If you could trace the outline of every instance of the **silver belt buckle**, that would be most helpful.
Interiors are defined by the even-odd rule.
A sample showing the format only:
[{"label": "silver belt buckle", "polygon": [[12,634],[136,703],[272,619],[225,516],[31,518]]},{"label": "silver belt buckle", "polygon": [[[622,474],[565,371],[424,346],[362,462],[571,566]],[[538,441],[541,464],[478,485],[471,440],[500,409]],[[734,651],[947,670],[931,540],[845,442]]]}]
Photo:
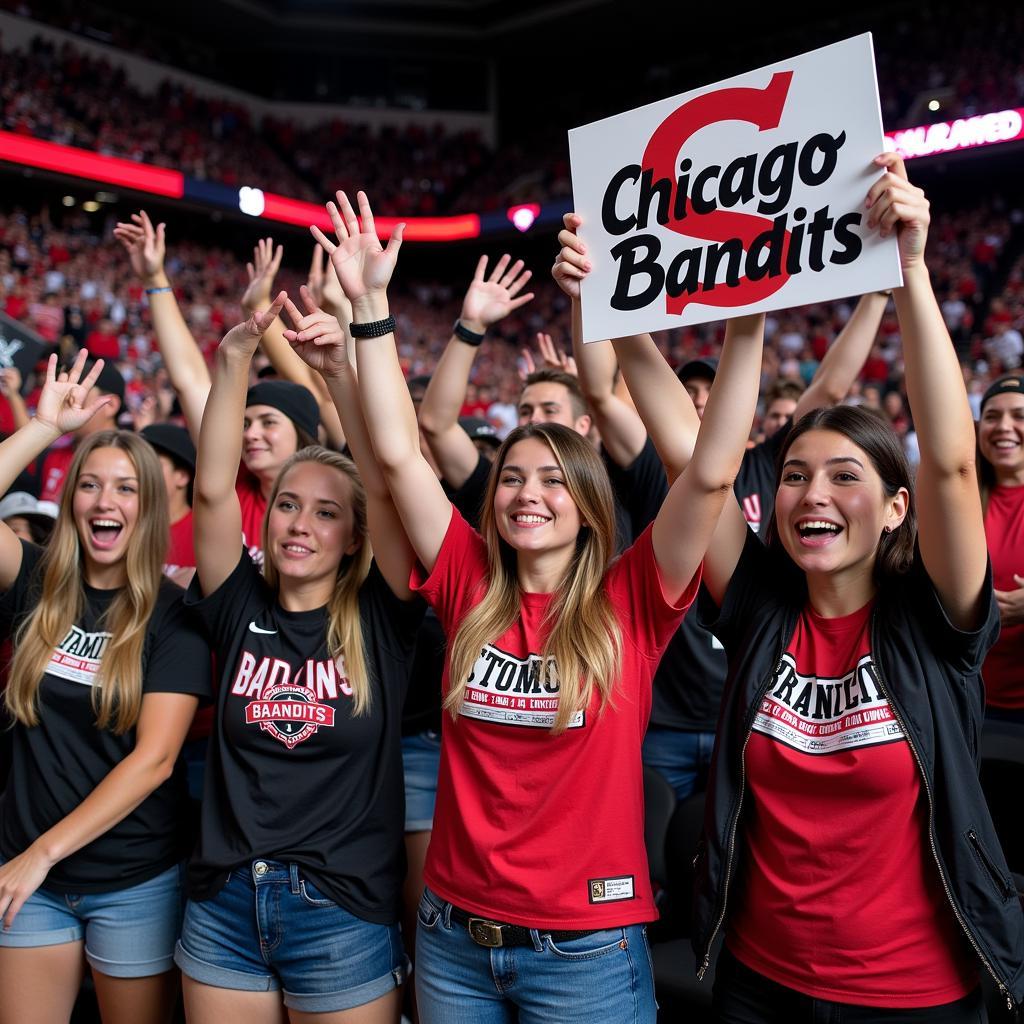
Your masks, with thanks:
[{"label": "silver belt buckle", "polygon": [[479,945],[492,948],[503,947],[502,926],[495,922],[479,918],[470,918],[468,922],[468,930],[471,938]]}]

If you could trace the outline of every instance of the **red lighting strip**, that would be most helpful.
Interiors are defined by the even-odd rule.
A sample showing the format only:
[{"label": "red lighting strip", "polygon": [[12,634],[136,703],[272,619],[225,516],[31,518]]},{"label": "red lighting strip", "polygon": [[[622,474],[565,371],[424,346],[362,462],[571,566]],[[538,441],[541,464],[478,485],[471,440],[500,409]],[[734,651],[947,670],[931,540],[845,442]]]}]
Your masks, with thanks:
[{"label": "red lighting strip", "polygon": [[181,198],[184,193],[184,175],[180,172],[111,156],[102,155],[83,149],[44,141],[19,134],[0,131],[0,159],[24,165],[173,198]]},{"label": "red lighting strip", "polygon": [[[454,241],[480,237],[480,218],[475,214],[446,217],[376,217],[375,222],[380,238],[388,238],[396,225],[404,220],[406,224],[404,239],[411,241]],[[316,225],[327,231],[332,231],[332,225],[323,205],[288,198],[274,193],[264,192],[263,218],[306,227]]]}]

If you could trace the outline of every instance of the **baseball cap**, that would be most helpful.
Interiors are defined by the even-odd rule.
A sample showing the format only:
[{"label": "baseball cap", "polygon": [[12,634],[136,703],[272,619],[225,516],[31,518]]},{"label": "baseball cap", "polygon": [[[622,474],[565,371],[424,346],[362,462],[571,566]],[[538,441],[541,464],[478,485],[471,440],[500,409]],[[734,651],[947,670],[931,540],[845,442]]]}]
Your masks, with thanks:
[{"label": "baseball cap", "polygon": [[487,421],[479,417],[459,417],[458,423],[473,441],[480,440],[486,441],[496,448],[501,446],[501,441],[494,426]]},{"label": "baseball cap", "polygon": [[684,382],[691,379],[703,379],[713,383],[717,372],[717,358],[699,358],[688,361],[677,372],[677,377]]},{"label": "baseball cap", "polygon": [[0,520],[5,521],[11,518],[19,516],[51,524],[56,520],[58,512],[58,505],[50,501],[42,501],[27,492],[21,491],[7,493],[0,501]]}]

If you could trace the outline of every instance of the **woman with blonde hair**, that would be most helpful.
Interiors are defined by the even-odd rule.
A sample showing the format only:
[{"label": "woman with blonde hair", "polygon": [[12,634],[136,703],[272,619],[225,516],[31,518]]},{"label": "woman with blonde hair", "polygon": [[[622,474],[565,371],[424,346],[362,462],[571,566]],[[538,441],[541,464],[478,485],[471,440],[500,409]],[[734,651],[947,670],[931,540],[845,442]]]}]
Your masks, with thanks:
[{"label": "woman with blonde hair", "polygon": [[697,592],[702,557],[738,468],[756,401],[763,320],[756,317],[731,322],[719,374],[690,467],[674,483],[654,524],[615,562],[610,482],[595,451],[573,430],[549,423],[519,427],[505,441],[495,457],[479,535],[455,512],[420,450],[417,423],[397,354],[386,293],[401,241],[401,225],[382,249],[366,196],[359,193],[360,221],[342,192],[338,205],[328,204],[338,243],[313,230],[330,255],[353,311],[363,407],[374,450],[418,562],[414,583],[436,610],[449,639],[444,688],[446,707],[436,814],[418,917],[416,964],[418,1012],[424,1024],[489,1024],[520,1019],[553,1024],[595,1024],[656,1019],[652,974],[643,925],[656,917],[643,841],[643,800],[640,746],[650,710],[652,677],[663,648]]},{"label": "woman with blonde hair", "polygon": [[[0,1023],[15,1024],[69,1020],[86,962],[91,966],[104,1023],[167,1021],[174,1003],[173,947],[181,920],[183,859],[190,845],[184,824],[187,799],[177,756],[200,697],[210,695],[210,651],[184,609],[181,590],[161,575],[168,530],[162,474],[156,456],[144,441],[125,431],[102,431],[91,435],[76,449],[51,540],[45,550],[19,540],[6,525],[0,526],[0,621],[15,643],[5,700],[13,726],[13,769],[0,805],[0,978]],[[35,418],[0,445],[0,490],[63,433],[79,429],[106,403],[107,397],[90,398],[102,361],[83,379],[84,350],[70,371],[56,375],[56,356],[50,362]]]},{"label": "woman with blonde hair", "polygon": [[176,959],[183,972],[186,1012],[191,1024],[278,1024],[284,1007],[292,1021],[316,1019],[327,1024],[394,1024],[408,966],[397,925],[403,874],[403,784],[400,751],[400,724],[413,640],[424,606],[412,598],[407,584],[413,556],[406,546],[392,542],[374,560],[370,540],[401,529],[357,415],[358,399],[340,326],[304,292],[306,316],[289,303],[289,314],[311,337],[296,349],[327,381],[361,471],[347,457],[311,445],[287,459],[271,489],[263,528],[264,576],[242,545],[242,513],[235,487],[249,365],[261,337],[285,305],[285,295],[226,334],[217,353],[216,370],[200,433],[194,496],[197,572],[189,597],[207,625],[223,670],[209,758],[198,849],[189,867],[189,900]]}]

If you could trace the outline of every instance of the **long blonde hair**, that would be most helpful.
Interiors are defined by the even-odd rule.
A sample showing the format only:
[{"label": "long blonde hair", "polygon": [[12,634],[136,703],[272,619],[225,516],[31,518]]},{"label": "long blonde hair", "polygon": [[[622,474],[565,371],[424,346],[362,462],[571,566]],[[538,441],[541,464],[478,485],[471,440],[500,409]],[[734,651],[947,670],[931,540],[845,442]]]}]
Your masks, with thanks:
[{"label": "long blonde hair", "polygon": [[450,684],[444,705],[454,719],[458,714],[473,667],[485,646],[495,641],[512,626],[521,613],[521,591],[518,580],[516,551],[500,537],[494,513],[494,499],[504,462],[511,447],[523,439],[536,438],[548,445],[563,472],[566,486],[585,524],[578,534],[575,553],[557,587],[544,625],[551,627],[541,655],[541,665],[553,657],[560,683],[558,709],[551,732],[564,732],[575,713],[587,707],[596,687],[601,697],[601,709],[609,702],[620,674],[622,641],[620,626],[603,581],[614,551],[615,523],[613,497],[606,470],[590,443],[575,431],[561,425],[544,423],[518,427],[507,436],[493,462],[481,516],[481,532],[486,543],[489,571],[482,599],[463,618],[451,643]]},{"label": "long blonde hair", "polygon": [[97,625],[111,636],[93,684],[92,695],[97,727],[121,734],[135,726],[142,704],[143,653],[147,627],[157,600],[169,534],[166,490],[158,458],[147,442],[129,431],[107,430],[90,435],[79,443],[64,484],[56,525],[39,564],[42,586],[40,601],[17,630],[5,702],[11,716],[28,727],[39,723],[38,690],[52,655],[85,610],[82,548],[73,513],[73,502],[85,461],[95,451],[106,447],[124,451],[134,465],[138,480],[138,514],[124,556],[127,579]]},{"label": "long blonde hair", "polygon": [[372,704],[372,695],[368,664],[363,640],[359,607],[359,591],[369,572],[372,559],[372,552],[367,529],[367,502],[365,488],[351,459],[315,444],[301,449],[288,458],[279,472],[269,497],[263,525],[264,575],[268,583],[276,592],[281,582],[268,540],[268,523],[283,481],[289,470],[299,463],[313,463],[334,469],[346,476],[350,484],[355,539],[361,542],[354,554],[345,554],[339,561],[335,587],[328,605],[327,649],[332,659],[344,658],[345,675],[353,692],[353,714],[357,716],[368,712]]}]

